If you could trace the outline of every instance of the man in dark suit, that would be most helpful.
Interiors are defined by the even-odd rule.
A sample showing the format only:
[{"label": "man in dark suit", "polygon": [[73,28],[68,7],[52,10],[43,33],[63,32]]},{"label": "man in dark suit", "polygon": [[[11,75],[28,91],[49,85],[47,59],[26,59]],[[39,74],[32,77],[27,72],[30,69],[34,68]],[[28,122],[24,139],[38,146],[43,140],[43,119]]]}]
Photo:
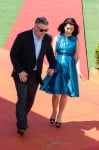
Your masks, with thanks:
[{"label": "man in dark suit", "polygon": [[50,35],[46,33],[48,30],[48,22],[46,18],[44,17],[37,17],[35,21],[35,23],[33,29],[27,31],[21,32],[23,33],[18,34],[13,44],[10,52],[10,56],[13,67],[12,76],[13,77],[17,93],[18,101],[17,99],[16,107],[17,131],[19,134],[23,135],[25,131],[28,126],[27,120],[27,116],[29,112],[30,111],[34,101],[36,93],[39,83],[42,84],[41,74],[42,72],[43,61],[45,54],[47,58],[49,63],[49,68],[48,70],[49,74],[53,74],[54,71],[55,61],[52,47],[51,45],[52,39]]}]

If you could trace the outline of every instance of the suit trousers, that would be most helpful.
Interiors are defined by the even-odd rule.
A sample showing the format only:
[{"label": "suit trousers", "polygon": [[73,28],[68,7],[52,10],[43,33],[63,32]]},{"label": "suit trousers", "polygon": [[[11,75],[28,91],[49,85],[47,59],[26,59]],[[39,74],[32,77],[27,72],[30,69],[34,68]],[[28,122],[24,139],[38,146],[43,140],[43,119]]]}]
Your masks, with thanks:
[{"label": "suit trousers", "polygon": [[16,105],[16,117],[17,121],[16,124],[18,129],[26,129],[28,126],[27,121],[27,117],[28,113],[31,109],[32,105],[33,105],[36,93],[39,83],[37,76],[37,72],[35,71],[34,70],[30,78],[26,83],[14,81],[15,83],[15,85],[17,93],[17,97],[18,99]]}]

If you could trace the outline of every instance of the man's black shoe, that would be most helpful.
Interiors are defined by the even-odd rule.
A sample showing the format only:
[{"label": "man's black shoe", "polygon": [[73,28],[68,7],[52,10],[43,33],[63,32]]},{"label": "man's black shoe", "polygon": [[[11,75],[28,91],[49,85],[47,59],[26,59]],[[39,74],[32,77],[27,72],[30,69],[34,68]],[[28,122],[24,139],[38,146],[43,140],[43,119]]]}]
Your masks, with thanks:
[{"label": "man's black shoe", "polygon": [[18,129],[17,132],[18,134],[23,135],[24,135],[25,131],[25,129]]}]

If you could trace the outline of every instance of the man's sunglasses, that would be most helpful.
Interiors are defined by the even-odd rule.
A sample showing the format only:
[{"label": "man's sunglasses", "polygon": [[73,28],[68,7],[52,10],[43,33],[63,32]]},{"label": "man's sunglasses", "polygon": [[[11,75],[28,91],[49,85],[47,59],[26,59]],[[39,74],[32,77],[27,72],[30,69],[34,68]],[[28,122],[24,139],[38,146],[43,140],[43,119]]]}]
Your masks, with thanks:
[{"label": "man's sunglasses", "polygon": [[48,29],[41,29],[41,28],[37,26],[40,32],[48,32]]}]

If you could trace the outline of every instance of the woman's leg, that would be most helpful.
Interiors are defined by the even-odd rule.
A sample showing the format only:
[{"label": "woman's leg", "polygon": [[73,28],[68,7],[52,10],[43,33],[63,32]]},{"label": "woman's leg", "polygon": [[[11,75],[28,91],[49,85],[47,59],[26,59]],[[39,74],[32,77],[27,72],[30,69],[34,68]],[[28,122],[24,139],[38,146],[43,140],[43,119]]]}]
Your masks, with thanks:
[{"label": "woman's leg", "polygon": [[62,114],[66,105],[67,101],[67,95],[61,95],[60,101],[59,104],[59,111],[57,117],[57,122],[61,123]]},{"label": "woman's leg", "polygon": [[52,113],[50,118],[50,122],[52,125],[55,121],[57,113],[57,108],[59,103],[59,99],[60,95],[58,93],[56,96],[56,94],[52,96]]},{"label": "woman's leg", "polygon": [[60,95],[58,94],[56,94],[52,96],[52,113],[51,118],[55,119],[56,118],[58,103],[59,105],[59,99]]}]

